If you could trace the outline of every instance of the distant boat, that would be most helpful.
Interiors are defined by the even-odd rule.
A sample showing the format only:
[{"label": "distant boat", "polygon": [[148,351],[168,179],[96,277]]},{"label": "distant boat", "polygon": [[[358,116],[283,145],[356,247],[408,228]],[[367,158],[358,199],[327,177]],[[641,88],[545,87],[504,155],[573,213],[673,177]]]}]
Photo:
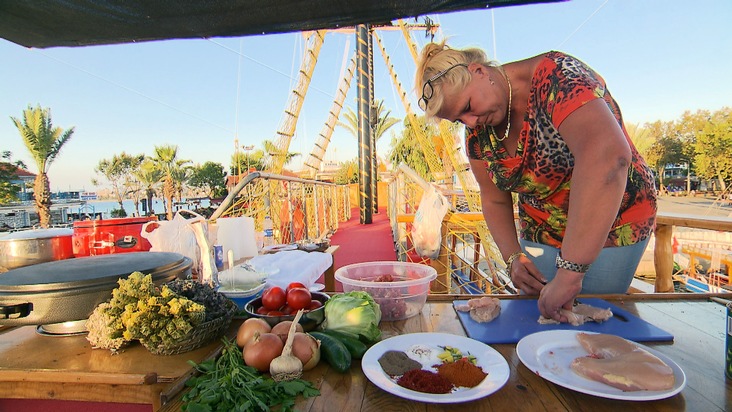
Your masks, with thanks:
[{"label": "distant boat", "polygon": [[701,277],[696,278],[688,275],[689,274],[683,274],[681,279],[684,284],[686,289],[691,292],[698,293],[730,293],[731,291],[720,286],[708,283],[705,278]]}]

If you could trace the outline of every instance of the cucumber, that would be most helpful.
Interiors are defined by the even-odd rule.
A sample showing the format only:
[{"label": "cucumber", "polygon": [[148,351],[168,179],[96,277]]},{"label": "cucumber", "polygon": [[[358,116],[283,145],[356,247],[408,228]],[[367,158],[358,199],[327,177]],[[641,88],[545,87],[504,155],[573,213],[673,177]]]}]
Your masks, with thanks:
[{"label": "cucumber", "polygon": [[353,359],[361,359],[365,353],[368,349],[368,346],[357,338],[350,336],[341,332],[329,330],[324,330],[321,332],[331,336],[339,340],[344,344],[351,355]]},{"label": "cucumber", "polygon": [[342,373],[348,371],[350,368],[352,357],[346,346],[338,339],[330,335],[320,332],[310,331],[309,334],[321,342],[320,348],[322,357],[337,371]]}]

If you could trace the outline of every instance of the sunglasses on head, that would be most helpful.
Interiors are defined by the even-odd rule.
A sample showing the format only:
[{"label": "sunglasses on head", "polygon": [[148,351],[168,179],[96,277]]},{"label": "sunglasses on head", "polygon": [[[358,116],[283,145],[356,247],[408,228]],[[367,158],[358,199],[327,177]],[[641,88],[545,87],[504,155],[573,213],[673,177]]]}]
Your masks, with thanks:
[{"label": "sunglasses on head", "polygon": [[458,63],[450,67],[437,73],[430,78],[425,82],[423,86],[422,95],[418,102],[419,107],[424,111],[426,111],[429,100],[433,97],[434,89],[432,83],[447,74],[451,70],[456,67],[462,66],[467,68],[469,66],[464,63]]}]

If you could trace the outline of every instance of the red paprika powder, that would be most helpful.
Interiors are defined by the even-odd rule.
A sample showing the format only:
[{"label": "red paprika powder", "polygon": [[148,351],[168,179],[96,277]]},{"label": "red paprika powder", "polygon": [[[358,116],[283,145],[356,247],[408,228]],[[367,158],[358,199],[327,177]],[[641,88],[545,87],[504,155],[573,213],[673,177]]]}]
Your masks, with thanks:
[{"label": "red paprika powder", "polygon": [[453,384],[438,374],[430,371],[419,369],[415,369],[406,372],[398,379],[397,384],[403,387],[413,390],[425,393],[440,394],[450,393],[453,388]]}]

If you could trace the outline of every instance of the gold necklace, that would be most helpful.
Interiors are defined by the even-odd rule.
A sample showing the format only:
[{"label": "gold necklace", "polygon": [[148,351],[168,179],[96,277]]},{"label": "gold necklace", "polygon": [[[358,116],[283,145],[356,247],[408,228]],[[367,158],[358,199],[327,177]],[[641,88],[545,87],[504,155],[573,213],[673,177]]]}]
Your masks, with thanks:
[{"label": "gold necklace", "polygon": [[505,132],[503,138],[498,138],[498,137],[494,128],[492,125],[489,125],[492,133],[496,138],[498,142],[503,142],[507,137],[508,139],[511,124],[510,113],[511,106],[512,100],[512,89],[510,81],[505,71],[501,68],[502,73],[507,82],[509,90],[509,95],[507,111],[507,124]]}]

